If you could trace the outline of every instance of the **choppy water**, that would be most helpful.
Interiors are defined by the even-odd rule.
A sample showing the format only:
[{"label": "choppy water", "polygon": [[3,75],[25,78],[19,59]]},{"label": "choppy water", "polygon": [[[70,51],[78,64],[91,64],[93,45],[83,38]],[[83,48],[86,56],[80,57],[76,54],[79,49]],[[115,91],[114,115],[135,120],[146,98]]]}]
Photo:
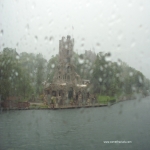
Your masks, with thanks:
[{"label": "choppy water", "polygon": [[[137,100],[133,100],[129,101],[121,102],[110,107],[88,108],[81,109],[55,110],[33,110],[11,111],[5,111],[0,114],[0,150],[39,150],[55,150],[59,149],[64,150],[89,150],[93,149],[98,150],[118,150],[130,150],[128,149],[137,150],[150,150],[150,97],[141,99],[141,101]],[[115,140],[124,141],[132,141],[132,144],[104,144],[103,141],[117,141]]]}]

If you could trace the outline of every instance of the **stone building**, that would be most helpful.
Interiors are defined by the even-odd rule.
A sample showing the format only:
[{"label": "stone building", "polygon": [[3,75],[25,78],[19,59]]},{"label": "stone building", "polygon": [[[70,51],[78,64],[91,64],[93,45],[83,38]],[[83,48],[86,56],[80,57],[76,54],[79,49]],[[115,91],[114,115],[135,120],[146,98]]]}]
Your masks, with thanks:
[{"label": "stone building", "polygon": [[71,101],[77,102],[78,104],[80,103],[84,103],[89,97],[88,84],[89,86],[89,80],[82,80],[78,74],[76,73],[75,68],[73,61],[73,55],[74,41],[68,34],[67,38],[63,37],[61,38],[63,39],[59,40],[59,60],[58,64],[55,68],[55,72],[52,83],[46,84],[44,90],[45,95],[45,99],[47,102],[49,101],[51,96],[53,96],[57,97],[58,103],[62,103],[63,104],[68,103]]}]

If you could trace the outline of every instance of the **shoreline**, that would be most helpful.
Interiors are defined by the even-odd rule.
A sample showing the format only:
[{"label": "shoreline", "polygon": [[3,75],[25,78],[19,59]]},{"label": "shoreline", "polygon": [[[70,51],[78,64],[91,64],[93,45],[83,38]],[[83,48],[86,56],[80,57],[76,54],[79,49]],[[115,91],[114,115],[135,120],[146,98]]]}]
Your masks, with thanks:
[{"label": "shoreline", "polygon": [[[15,110],[55,110],[70,109],[74,109],[85,108],[100,107],[106,107],[111,106],[120,102],[128,101],[137,99],[137,97],[131,97],[133,98],[129,97],[131,98],[127,97],[129,98],[128,100],[126,96],[126,98],[121,98],[121,99],[117,101],[117,99],[115,102],[111,103],[110,102],[106,104],[96,104],[82,105],[74,106],[70,105],[66,106],[67,105],[53,108],[50,107],[46,108],[42,108],[38,107],[33,108],[27,107],[29,108],[25,107],[27,108],[5,108],[1,107],[0,110],[0,112],[4,111]],[[148,97],[149,95],[147,96],[143,96],[139,98],[141,98]]]},{"label": "shoreline", "polygon": [[92,105],[78,106],[66,106],[51,108],[1,108],[1,111],[18,110],[55,110],[70,109],[75,109],[84,108],[99,107],[105,107],[113,105],[114,104],[95,104],[97,105]]}]

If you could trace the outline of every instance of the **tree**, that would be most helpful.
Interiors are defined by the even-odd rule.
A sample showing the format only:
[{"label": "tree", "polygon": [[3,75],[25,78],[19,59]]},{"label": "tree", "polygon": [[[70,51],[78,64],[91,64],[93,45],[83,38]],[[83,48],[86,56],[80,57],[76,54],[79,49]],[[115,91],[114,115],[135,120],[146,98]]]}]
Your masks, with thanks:
[{"label": "tree", "polygon": [[58,58],[57,54],[56,56],[54,56],[48,61],[47,68],[47,80],[48,82],[52,82],[55,71],[55,67],[57,66]]},{"label": "tree", "polygon": [[[26,83],[26,89],[30,89],[30,90],[27,91],[28,95],[31,91],[30,79],[28,76],[26,76],[24,71],[22,67],[21,66],[19,59],[19,55],[16,51],[16,50],[8,48],[4,48],[4,49],[1,55],[0,56],[0,83],[1,87],[0,88],[0,92],[2,96],[2,99],[5,100],[8,96],[26,96],[26,95],[23,89],[23,88]],[[23,94],[24,92],[24,95]]]},{"label": "tree", "polygon": [[47,61],[43,58],[42,54],[37,54],[36,57],[36,92],[37,94],[41,94],[43,90],[42,81],[43,83],[46,79],[46,63]]}]

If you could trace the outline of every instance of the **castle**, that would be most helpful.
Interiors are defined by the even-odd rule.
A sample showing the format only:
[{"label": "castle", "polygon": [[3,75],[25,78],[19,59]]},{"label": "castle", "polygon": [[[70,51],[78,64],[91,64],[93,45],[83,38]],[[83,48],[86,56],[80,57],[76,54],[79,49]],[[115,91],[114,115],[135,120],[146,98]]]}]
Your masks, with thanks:
[{"label": "castle", "polygon": [[47,102],[50,101],[51,96],[53,96],[57,98],[57,103],[64,104],[68,103],[71,101],[72,101],[79,104],[84,103],[89,97],[88,84],[89,86],[89,80],[82,80],[80,76],[75,72],[75,67],[73,61],[73,57],[74,51],[73,53],[74,45],[74,39],[71,39],[71,36],[68,35],[67,38],[63,37],[61,38],[63,39],[59,40],[59,60],[58,64],[55,68],[55,72],[52,83],[48,84],[48,86],[45,86],[44,90],[45,98]]}]

